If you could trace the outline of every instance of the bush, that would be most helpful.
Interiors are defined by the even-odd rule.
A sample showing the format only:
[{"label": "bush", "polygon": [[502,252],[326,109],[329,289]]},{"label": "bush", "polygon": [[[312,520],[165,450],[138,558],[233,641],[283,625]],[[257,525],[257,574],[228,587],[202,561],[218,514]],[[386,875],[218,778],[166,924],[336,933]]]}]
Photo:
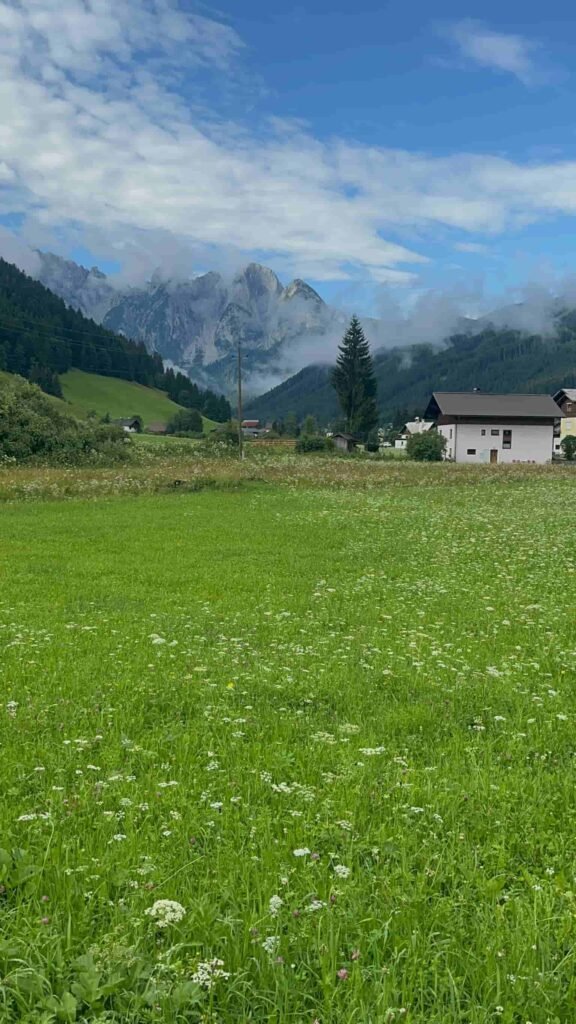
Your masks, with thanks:
[{"label": "bush", "polygon": [[445,438],[435,430],[430,430],[425,432],[417,434],[411,434],[408,438],[406,448],[406,453],[409,459],[417,461],[441,461],[443,458],[446,442]]},{"label": "bush", "polygon": [[334,444],[331,438],[317,435],[303,435],[296,440],[295,450],[300,453],[323,451],[330,451],[334,449]]},{"label": "bush", "polygon": [[567,461],[573,461],[576,457],[576,436],[568,435],[561,441],[561,446],[564,456]]},{"label": "bush", "polygon": [[39,388],[18,376],[0,376],[0,460],[13,460],[17,462],[32,461],[72,464],[124,461],[129,458],[131,442],[121,428],[91,422],[79,421],[58,404],[57,400],[48,398]]},{"label": "bush", "polygon": [[203,421],[201,413],[195,409],[184,409],[175,414],[175,415],[166,426],[166,434],[185,435],[202,435],[203,431]]}]

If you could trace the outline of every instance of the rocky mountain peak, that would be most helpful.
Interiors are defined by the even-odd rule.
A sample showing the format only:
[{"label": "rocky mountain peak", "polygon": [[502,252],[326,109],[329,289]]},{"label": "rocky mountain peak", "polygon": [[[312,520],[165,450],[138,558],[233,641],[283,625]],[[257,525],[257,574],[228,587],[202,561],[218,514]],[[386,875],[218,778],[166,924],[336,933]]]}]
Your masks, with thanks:
[{"label": "rocky mountain peak", "polygon": [[271,269],[257,263],[252,262],[240,271],[234,279],[234,285],[244,285],[248,288],[249,292],[256,296],[265,293],[279,296],[282,291],[282,286],[276,274]]},{"label": "rocky mountain peak", "polygon": [[201,385],[228,392],[235,384],[237,343],[241,342],[246,373],[256,375],[272,371],[282,378],[287,366],[293,367],[292,351],[302,348],[309,336],[316,340],[336,328],[336,315],[310,286],[298,278],[284,289],[274,271],[255,262],[250,263],[238,272],[231,281],[212,271],[195,277],[179,278],[157,271],[144,285],[120,288],[96,268],[89,270],[53,254],[41,253],[40,280],[68,303],[113,330],[139,340],[185,370]]},{"label": "rocky mountain peak", "polygon": [[295,279],[284,289],[281,298],[284,301],[290,301],[294,299],[300,299],[307,302],[313,302],[321,306],[325,306],[324,302],[317,292],[309,285],[301,279]]}]

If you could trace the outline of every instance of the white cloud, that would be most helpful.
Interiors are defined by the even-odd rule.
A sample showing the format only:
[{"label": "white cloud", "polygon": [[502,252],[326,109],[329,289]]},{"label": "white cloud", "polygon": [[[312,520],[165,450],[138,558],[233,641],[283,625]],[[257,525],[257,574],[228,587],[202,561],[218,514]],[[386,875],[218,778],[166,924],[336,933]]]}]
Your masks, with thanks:
[{"label": "white cloud", "polygon": [[517,77],[526,85],[534,81],[537,73],[533,58],[533,54],[537,47],[535,43],[519,35],[502,33],[491,30],[480,22],[473,19],[464,19],[449,27],[446,34],[459,48],[462,55],[479,65],[490,69],[509,73]]},{"label": "white cloud", "polygon": [[486,255],[490,253],[489,247],[482,243],[472,242],[463,242],[454,244],[454,249],[461,252],[472,254],[479,254]]},{"label": "white cloud", "polygon": [[223,120],[190,101],[197,75],[211,68],[219,81],[234,78],[243,43],[228,25],[181,11],[175,0],[58,0],[26,0],[19,6],[0,0],[0,211],[22,214],[29,238],[48,237],[52,231],[95,249],[146,263],[160,252],[205,268],[250,257],[271,261],[278,272],[321,280],[367,277],[377,282],[409,283],[425,257],[397,241],[408,231],[422,239],[437,229],[493,234],[554,213],[576,213],[576,162],[523,165],[488,155],[457,155],[443,158],[354,144],[341,138],[322,143],[300,123],[275,120],[253,129]]}]

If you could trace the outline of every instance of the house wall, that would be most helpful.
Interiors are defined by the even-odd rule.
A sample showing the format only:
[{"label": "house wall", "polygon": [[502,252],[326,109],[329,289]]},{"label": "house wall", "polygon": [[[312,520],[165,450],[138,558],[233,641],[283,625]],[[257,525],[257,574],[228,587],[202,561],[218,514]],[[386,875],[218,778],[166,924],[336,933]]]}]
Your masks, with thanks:
[{"label": "house wall", "polygon": [[[554,441],[554,424],[488,423],[477,423],[441,424],[438,429],[446,439],[446,457],[458,462],[469,463],[490,463],[490,449],[497,449],[499,463],[525,462],[547,463],[551,461]],[[503,449],[503,429],[512,429],[512,441],[510,449]],[[476,455],[468,455],[468,449],[475,449]],[[499,430],[498,436],[491,435],[492,430]]]},{"label": "house wall", "polygon": [[572,436],[576,435],[576,412],[572,415],[567,415],[562,418],[560,422],[560,440],[567,436]]}]

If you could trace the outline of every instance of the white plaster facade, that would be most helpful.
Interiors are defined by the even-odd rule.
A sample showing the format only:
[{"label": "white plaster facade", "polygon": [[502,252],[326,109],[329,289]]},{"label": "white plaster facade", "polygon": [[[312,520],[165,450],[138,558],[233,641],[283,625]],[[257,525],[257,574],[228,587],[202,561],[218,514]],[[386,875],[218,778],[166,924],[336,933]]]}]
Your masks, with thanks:
[{"label": "white plaster facade", "polygon": [[446,439],[445,458],[460,463],[486,463],[495,462],[502,463],[529,462],[543,464],[551,461],[554,447],[554,424],[541,423],[495,422],[457,422],[439,425],[438,430]]}]

